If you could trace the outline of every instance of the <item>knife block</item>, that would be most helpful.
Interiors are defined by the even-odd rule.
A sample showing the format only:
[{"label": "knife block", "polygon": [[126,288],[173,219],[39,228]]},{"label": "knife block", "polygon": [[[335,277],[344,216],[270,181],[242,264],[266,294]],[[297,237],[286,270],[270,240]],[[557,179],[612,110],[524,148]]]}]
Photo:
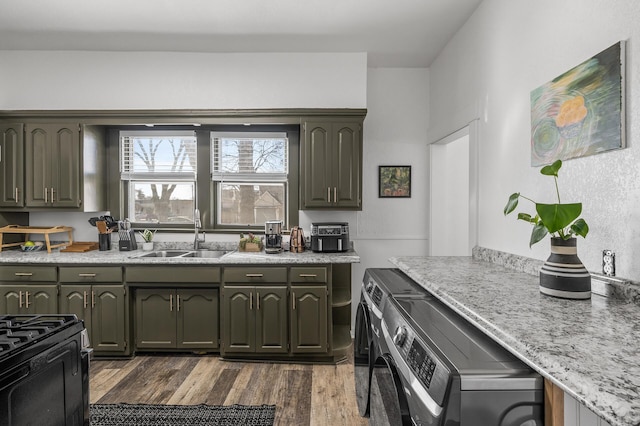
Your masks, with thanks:
[{"label": "knife block", "polygon": [[130,251],[137,250],[137,244],[135,238],[135,234],[133,230],[128,230],[124,231],[119,231],[119,241],[118,245],[119,247],[119,251]]}]

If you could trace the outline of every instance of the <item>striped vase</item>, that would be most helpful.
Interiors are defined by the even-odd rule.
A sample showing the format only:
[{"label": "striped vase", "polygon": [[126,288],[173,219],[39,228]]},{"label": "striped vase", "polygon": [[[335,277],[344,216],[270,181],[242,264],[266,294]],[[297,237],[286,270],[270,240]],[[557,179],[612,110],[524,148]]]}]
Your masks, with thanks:
[{"label": "striped vase", "polygon": [[565,240],[561,238],[551,238],[551,254],[541,268],[540,273],[540,291],[544,294],[556,297],[570,299],[589,299],[591,296],[591,276],[580,260],[577,255],[577,238],[572,238]]}]

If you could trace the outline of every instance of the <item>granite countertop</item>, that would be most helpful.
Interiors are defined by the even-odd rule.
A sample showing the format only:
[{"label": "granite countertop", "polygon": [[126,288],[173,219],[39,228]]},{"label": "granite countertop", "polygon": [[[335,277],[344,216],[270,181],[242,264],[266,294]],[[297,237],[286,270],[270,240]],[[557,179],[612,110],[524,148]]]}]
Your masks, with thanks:
[{"label": "granite countertop", "polygon": [[576,301],[560,299],[542,295],[538,290],[539,280],[537,276],[517,271],[489,262],[468,257],[396,257],[389,260],[418,283],[545,377],[549,379],[612,425],[640,425],[640,306],[630,301],[593,295],[590,300]]},{"label": "granite countertop", "polygon": [[[317,253],[307,250],[302,253],[294,253],[287,251],[275,254],[268,254],[264,252],[237,252],[237,243],[227,244],[223,243],[217,244],[205,244],[201,247],[212,250],[226,250],[230,252],[219,258],[180,258],[142,257],[146,252],[141,250],[129,251],[120,251],[116,248],[109,251],[102,251],[94,250],[82,253],[62,252],[57,249],[48,254],[45,250],[34,252],[22,252],[18,250],[3,250],[0,254],[0,264],[102,264],[135,265],[155,264],[186,265],[202,264],[207,265],[258,264],[282,265],[299,264],[324,264],[347,263],[360,263],[360,256],[352,249],[346,252],[334,253]],[[192,243],[162,243],[156,245],[156,250],[166,250],[170,249],[183,250],[192,250]]]}]

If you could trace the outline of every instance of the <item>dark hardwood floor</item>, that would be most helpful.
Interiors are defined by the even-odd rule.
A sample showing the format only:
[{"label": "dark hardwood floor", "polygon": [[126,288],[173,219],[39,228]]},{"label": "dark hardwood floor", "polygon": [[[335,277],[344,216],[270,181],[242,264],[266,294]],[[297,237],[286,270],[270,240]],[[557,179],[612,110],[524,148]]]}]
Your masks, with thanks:
[{"label": "dark hardwood floor", "polygon": [[366,425],[367,421],[358,415],[355,399],[353,364],[350,360],[334,365],[317,365],[226,361],[214,355],[194,356],[168,354],[164,355],[140,355],[130,360],[105,360],[95,359],[91,361],[90,396],[91,403],[133,403],[189,405],[205,403],[212,405],[229,405],[233,404],[254,405],[267,404],[276,405],[275,425]]}]

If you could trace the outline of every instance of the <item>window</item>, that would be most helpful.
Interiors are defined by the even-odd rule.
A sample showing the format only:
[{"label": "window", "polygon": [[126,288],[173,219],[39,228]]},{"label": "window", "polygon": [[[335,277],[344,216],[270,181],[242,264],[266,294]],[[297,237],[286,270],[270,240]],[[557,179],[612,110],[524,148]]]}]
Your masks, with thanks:
[{"label": "window", "polygon": [[197,147],[195,131],[120,131],[120,171],[126,216],[134,223],[148,223],[172,225],[193,223],[193,214],[196,207],[197,179]]},{"label": "window", "polygon": [[219,228],[230,227],[262,227],[267,220],[282,220],[288,226],[288,207],[289,141],[286,133],[272,132],[211,132],[211,176],[214,186],[214,193],[216,209],[214,225]]}]

